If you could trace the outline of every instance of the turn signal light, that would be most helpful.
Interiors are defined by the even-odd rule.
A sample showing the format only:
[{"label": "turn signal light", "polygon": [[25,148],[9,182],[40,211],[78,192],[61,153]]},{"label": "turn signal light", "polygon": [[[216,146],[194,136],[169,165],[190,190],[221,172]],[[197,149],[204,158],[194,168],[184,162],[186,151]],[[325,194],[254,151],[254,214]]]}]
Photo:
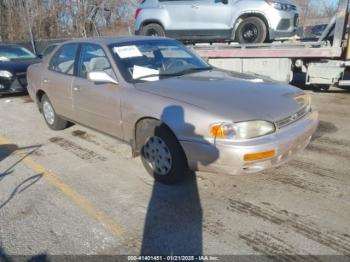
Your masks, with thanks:
[{"label": "turn signal light", "polygon": [[252,154],[248,154],[244,155],[244,161],[253,161],[266,159],[271,158],[275,156],[276,152],[275,150],[271,150],[269,151],[261,152]]},{"label": "turn signal light", "polygon": [[210,133],[211,137],[216,138],[225,139],[229,139],[234,137],[235,133],[234,128],[232,124],[227,124],[224,123],[220,124],[216,124],[211,126],[210,129]]},{"label": "turn signal light", "polygon": [[219,138],[223,138],[224,137],[224,133],[223,126],[221,125],[214,125],[216,126],[212,126],[210,130],[211,136],[215,138],[215,137]]}]

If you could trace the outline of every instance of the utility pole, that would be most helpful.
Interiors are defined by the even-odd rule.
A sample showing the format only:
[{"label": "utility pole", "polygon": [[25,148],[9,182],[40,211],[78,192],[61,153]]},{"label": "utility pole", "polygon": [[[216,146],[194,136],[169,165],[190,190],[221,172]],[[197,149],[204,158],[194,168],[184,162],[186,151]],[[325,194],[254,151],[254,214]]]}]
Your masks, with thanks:
[{"label": "utility pole", "polygon": [[34,36],[32,30],[32,26],[31,22],[29,18],[29,12],[27,4],[27,1],[25,0],[22,1],[25,12],[25,19],[28,26],[28,30],[30,35],[31,43],[34,53],[37,54],[36,45],[35,46]]}]

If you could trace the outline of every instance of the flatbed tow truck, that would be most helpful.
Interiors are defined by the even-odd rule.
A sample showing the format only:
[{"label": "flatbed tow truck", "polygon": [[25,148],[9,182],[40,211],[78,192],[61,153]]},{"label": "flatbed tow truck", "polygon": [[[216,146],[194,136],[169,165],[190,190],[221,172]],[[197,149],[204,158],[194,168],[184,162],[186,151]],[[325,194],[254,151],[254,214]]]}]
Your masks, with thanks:
[{"label": "flatbed tow truck", "polygon": [[345,72],[350,66],[350,37],[347,28],[349,13],[349,6],[350,0],[340,0],[338,11],[326,28],[318,40],[289,40],[289,42],[265,44],[242,45],[234,44],[196,44],[191,46],[194,51],[202,57],[207,59],[209,63],[217,67],[228,70],[246,73],[251,73],[267,77],[276,81],[285,82],[291,82],[295,73],[306,73],[305,85],[315,86],[327,90],[333,86],[346,89],[350,87],[350,80],[345,80]]},{"label": "flatbed tow truck", "polygon": [[350,0],[339,0],[339,6],[336,15],[332,18],[330,22],[319,39],[294,39],[284,42],[241,45],[233,43],[203,44],[193,44],[189,46],[199,55],[207,60],[214,66],[227,70],[253,74],[271,79],[275,81],[288,83],[292,81],[295,74],[302,73],[306,75],[304,84],[326,90],[333,86],[350,90],[350,80],[346,79],[346,71],[350,69],[350,34],[347,29],[349,14]]}]

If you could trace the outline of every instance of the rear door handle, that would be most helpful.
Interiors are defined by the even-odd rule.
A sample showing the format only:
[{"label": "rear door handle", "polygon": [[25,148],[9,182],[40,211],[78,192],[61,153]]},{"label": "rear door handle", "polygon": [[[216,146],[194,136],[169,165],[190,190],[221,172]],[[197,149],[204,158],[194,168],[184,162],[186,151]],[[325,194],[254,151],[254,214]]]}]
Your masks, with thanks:
[{"label": "rear door handle", "polygon": [[191,7],[195,9],[198,9],[199,7],[199,5],[193,4]]},{"label": "rear door handle", "polygon": [[75,85],[73,88],[74,91],[79,92],[80,90],[80,86],[79,85]]}]

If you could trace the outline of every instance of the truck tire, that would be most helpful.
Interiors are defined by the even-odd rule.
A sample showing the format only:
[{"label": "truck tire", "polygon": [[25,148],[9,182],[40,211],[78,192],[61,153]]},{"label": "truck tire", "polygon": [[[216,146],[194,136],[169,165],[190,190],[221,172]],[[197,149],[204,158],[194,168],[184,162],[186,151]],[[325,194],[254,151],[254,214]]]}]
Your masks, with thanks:
[{"label": "truck tire", "polygon": [[235,36],[236,34],[236,40],[241,44],[247,44],[262,43],[266,40],[267,36],[267,28],[265,24],[260,18],[256,17],[248,17],[241,22],[238,27]]},{"label": "truck tire", "polygon": [[46,94],[42,96],[41,103],[41,110],[43,114],[46,123],[49,127],[50,129],[58,131],[58,130],[62,130],[68,127],[69,123],[69,122],[63,119],[58,115],[56,113],[51,102]]},{"label": "truck tire", "polygon": [[154,23],[153,23],[142,27],[141,32],[140,30],[140,35],[151,36],[156,36],[163,37],[165,36],[165,32],[162,26],[158,24]]},{"label": "truck tire", "polygon": [[153,176],[156,181],[165,184],[174,184],[181,181],[185,176],[188,170],[188,166],[186,157],[180,144],[175,136],[166,125],[158,121],[152,120],[146,120],[137,128],[141,128],[138,133],[140,137],[138,140],[141,145],[141,159],[145,168],[151,176]]}]

